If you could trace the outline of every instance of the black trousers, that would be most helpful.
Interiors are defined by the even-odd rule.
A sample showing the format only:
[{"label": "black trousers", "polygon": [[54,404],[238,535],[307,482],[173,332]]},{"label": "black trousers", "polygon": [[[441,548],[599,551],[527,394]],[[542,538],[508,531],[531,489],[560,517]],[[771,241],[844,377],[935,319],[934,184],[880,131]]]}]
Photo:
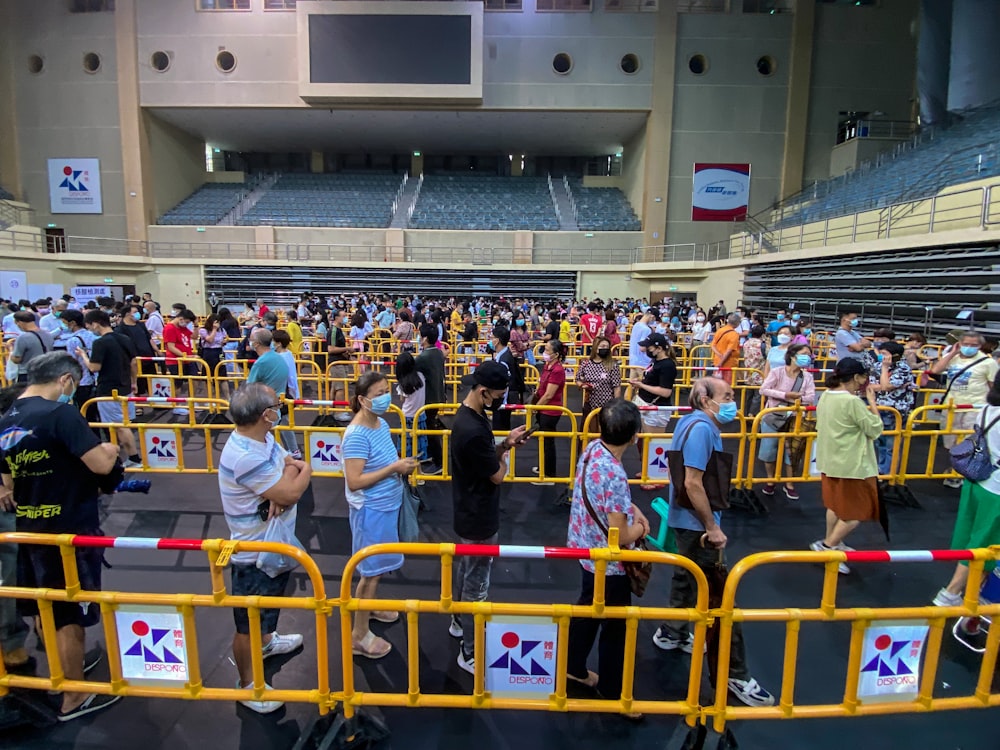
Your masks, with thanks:
[{"label": "black trousers", "polygon": [[[442,438],[438,435],[427,435],[427,452],[430,459],[436,466],[443,467],[443,461]],[[438,411],[435,409],[427,409],[425,413],[427,425],[427,429],[444,429],[437,415]]]},{"label": "black trousers", "polygon": [[[573,618],[570,623],[569,632],[567,673],[583,680],[588,676],[587,658],[599,633],[598,652],[598,668],[599,680],[597,688],[601,695],[610,699],[617,699],[621,696],[626,632],[626,623],[624,619]],[[631,592],[628,577],[624,575],[607,575],[605,579],[605,602],[607,606],[631,606]],[[591,605],[593,601],[595,577],[594,573],[581,568],[582,578],[581,594],[577,601],[577,605]]]},{"label": "black trousers", "polygon": [[[556,476],[557,470],[556,438],[552,437],[543,437],[543,447],[545,455],[544,460],[544,473],[546,477]],[[539,412],[537,418],[537,422],[541,431],[548,432],[557,430],[559,421],[561,415],[549,415]]]}]

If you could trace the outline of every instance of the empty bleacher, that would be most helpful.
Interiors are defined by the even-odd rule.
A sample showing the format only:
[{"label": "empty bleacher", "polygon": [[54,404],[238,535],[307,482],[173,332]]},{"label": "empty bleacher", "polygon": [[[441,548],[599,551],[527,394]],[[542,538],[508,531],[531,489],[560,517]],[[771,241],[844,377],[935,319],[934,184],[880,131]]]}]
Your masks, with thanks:
[{"label": "empty bleacher", "polygon": [[472,175],[425,175],[423,184],[408,226],[412,229],[557,231],[559,226],[546,178]]},{"label": "empty bleacher", "polygon": [[576,209],[576,219],[579,229],[585,231],[641,231],[641,223],[624,193],[619,188],[610,188],[584,187],[582,178],[567,178]]},{"label": "empty bleacher", "polygon": [[891,154],[880,156],[878,165],[865,165],[854,172],[812,185],[797,196],[782,203],[779,212],[772,211],[765,222],[774,228],[794,226],[929,197],[949,186],[1000,175],[1000,106],[992,105],[964,113],[960,120],[948,127],[925,132],[917,137],[917,145],[911,148],[899,147]]},{"label": "empty bleacher", "polygon": [[162,225],[215,225],[228,215],[245,197],[252,186],[244,183],[210,183],[204,185],[160,218],[158,223]]},{"label": "empty bleacher", "polygon": [[236,223],[245,226],[257,225],[356,228],[383,228],[388,226],[393,214],[394,202],[401,187],[403,179],[402,175],[389,173],[369,173],[361,174],[340,173],[336,174],[283,174]]}]

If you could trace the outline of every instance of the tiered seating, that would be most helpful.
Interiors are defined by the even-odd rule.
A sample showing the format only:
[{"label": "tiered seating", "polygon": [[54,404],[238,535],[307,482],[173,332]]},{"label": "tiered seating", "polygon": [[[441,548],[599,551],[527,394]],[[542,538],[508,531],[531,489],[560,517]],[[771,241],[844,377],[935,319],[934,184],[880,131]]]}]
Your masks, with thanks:
[{"label": "tiered seating", "polygon": [[987,107],[967,113],[963,120],[949,128],[936,131],[917,147],[903,152],[879,166],[825,181],[807,189],[798,199],[784,205],[782,218],[776,217],[775,227],[795,226],[932,196],[947,186],[1000,175],[998,152],[1000,145],[1000,107]]},{"label": "tiered seating", "polygon": [[162,225],[214,225],[220,222],[247,194],[250,186],[240,183],[207,183],[161,217],[158,223]]},{"label": "tiered seating", "polygon": [[413,214],[409,222],[410,229],[555,231],[560,228],[545,178],[525,177],[425,175],[423,185]]},{"label": "tiered seating", "polygon": [[577,210],[577,223],[580,230],[589,231],[641,231],[641,223],[623,192],[617,188],[604,188],[584,187],[582,178],[567,178]]},{"label": "tiered seating", "polygon": [[393,204],[403,178],[397,174],[284,174],[278,180],[236,224],[246,225],[349,227],[388,227],[392,217]]}]

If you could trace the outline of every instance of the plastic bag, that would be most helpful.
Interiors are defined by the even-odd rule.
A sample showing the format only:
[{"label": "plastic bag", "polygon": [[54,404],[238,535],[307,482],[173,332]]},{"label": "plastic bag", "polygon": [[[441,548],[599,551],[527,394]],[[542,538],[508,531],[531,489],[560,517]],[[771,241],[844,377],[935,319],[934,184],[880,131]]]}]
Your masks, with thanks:
[{"label": "plastic bag", "polygon": [[[295,535],[295,530],[297,514],[297,506],[292,506],[283,513],[274,517],[269,521],[262,541],[280,543],[295,547],[305,552],[304,548]],[[260,552],[255,566],[270,577],[273,578],[295,569],[299,564],[295,558],[275,552]]]}]

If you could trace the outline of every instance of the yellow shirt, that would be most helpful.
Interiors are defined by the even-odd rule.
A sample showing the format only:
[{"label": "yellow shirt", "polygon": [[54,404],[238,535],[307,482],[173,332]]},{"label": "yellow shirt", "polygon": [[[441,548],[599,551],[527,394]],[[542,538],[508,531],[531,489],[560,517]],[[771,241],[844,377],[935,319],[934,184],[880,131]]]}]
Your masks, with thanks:
[{"label": "yellow shirt", "polygon": [[450,317],[451,327],[453,331],[457,330],[461,327],[462,323],[462,316],[457,307],[452,312]]},{"label": "yellow shirt", "polygon": [[302,329],[299,323],[295,321],[289,321],[286,327],[286,331],[290,338],[290,344],[289,348],[297,358],[302,349],[303,335]]},{"label": "yellow shirt", "polygon": [[572,343],[571,327],[567,319],[560,322],[559,333],[559,339],[564,343]]}]

